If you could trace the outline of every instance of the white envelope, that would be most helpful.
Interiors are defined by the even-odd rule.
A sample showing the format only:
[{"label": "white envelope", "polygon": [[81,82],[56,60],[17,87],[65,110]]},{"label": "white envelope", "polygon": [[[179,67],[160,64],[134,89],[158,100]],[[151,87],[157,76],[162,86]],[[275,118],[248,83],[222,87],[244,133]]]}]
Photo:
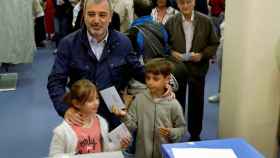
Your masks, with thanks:
[{"label": "white envelope", "polygon": [[100,91],[100,93],[105,103],[110,111],[112,112],[112,106],[114,105],[120,109],[122,109],[126,107],[126,106],[123,102],[115,87],[113,86],[111,87],[110,87]]}]

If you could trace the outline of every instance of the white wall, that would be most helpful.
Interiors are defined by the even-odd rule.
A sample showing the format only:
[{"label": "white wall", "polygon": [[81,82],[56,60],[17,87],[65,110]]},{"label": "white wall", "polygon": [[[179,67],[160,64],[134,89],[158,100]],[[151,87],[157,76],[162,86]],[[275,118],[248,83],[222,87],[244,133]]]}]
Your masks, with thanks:
[{"label": "white wall", "polygon": [[280,13],[279,8],[280,4],[280,0],[271,0],[267,1],[259,0],[226,0],[226,14],[225,37],[223,63],[221,95],[219,122],[219,133],[220,137],[244,137],[249,143],[253,145],[262,153],[267,157],[271,158],[276,157],[277,147],[277,142],[276,137],[279,114],[280,96],[280,73],[277,65],[276,54],[280,52]]}]

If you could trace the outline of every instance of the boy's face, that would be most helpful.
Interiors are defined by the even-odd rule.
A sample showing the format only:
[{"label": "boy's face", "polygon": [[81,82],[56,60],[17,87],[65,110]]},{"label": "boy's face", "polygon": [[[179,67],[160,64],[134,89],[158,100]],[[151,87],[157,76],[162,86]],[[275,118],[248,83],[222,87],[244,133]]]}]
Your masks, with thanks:
[{"label": "boy's face", "polygon": [[145,77],[145,81],[147,86],[152,94],[164,93],[165,92],[165,88],[166,86],[169,82],[169,76],[164,76],[160,74],[158,75],[156,75],[152,73],[146,73]]}]

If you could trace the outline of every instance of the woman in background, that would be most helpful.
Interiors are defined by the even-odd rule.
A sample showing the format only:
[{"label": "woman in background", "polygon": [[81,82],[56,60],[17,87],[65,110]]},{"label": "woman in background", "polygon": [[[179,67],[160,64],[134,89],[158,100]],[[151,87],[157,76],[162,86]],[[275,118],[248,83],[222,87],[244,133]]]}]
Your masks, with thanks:
[{"label": "woman in background", "polygon": [[180,12],[172,7],[171,8],[171,4],[169,0],[153,0],[153,5],[155,6],[151,13],[151,15],[154,21],[156,21],[156,22],[161,24],[165,24],[168,19],[172,16]]}]

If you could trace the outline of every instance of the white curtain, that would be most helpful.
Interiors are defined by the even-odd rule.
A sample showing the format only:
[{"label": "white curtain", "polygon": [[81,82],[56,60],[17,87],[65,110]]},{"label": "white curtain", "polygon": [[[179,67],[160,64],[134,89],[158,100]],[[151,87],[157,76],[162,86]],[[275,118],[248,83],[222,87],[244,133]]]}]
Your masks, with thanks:
[{"label": "white curtain", "polygon": [[33,61],[33,57],[35,49],[34,34],[34,27],[32,13],[32,0],[0,0],[0,40],[0,63],[9,63],[13,64],[26,63],[30,63]]}]

